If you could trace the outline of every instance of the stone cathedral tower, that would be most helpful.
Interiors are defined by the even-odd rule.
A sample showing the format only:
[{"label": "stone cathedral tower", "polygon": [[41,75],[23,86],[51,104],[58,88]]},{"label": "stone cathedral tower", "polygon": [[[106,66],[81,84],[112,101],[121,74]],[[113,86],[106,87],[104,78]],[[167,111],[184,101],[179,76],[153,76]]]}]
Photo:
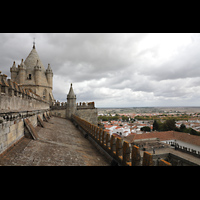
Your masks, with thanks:
[{"label": "stone cathedral tower", "polygon": [[33,46],[33,47],[31,51],[25,60],[25,62],[22,58],[21,63],[17,68],[14,60],[13,66],[10,69],[11,75],[11,79],[19,84],[21,84],[24,88],[29,89],[33,92],[42,97],[43,97],[44,100],[49,101],[50,105],[54,102],[54,98],[52,93],[53,87],[53,72],[49,63],[47,69],[46,70],[44,66],[40,59],[35,47],[35,43],[34,41]]}]

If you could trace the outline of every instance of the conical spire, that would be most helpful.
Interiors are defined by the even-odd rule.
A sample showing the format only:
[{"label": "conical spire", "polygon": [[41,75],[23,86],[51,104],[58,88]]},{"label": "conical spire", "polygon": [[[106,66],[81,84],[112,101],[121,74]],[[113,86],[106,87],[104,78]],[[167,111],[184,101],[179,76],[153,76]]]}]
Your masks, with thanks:
[{"label": "conical spire", "polygon": [[25,70],[26,67],[22,58],[21,61],[20,68],[24,68]]},{"label": "conical spire", "polygon": [[52,70],[50,64],[48,64],[48,68],[46,69],[46,73],[52,73]]},{"label": "conical spire", "polygon": [[16,65],[14,60],[12,68],[16,69]]},{"label": "conical spire", "polygon": [[51,70],[50,64],[48,64],[48,68],[46,69]]},{"label": "conical spire", "polygon": [[26,64],[27,69],[32,70],[30,71],[34,70],[34,68],[36,65],[37,62],[37,65],[41,67],[41,70],[45,72],[46,71],[44,66],[40,59],[38,54],[35,48],[34,49],[34,45],[33,44],[33,48],[29,54],[24,62],[25,66]]},{"label": "conical spire", "polygon": [[76,94],[75,96],[73,89],[72,84],[71,82],[71,86],[69,92],[67,96],[67,98],[76,98]]},{"label": "conical spire", "polygon": [[33,38],[33,49],[35,49],[35,38]]}]

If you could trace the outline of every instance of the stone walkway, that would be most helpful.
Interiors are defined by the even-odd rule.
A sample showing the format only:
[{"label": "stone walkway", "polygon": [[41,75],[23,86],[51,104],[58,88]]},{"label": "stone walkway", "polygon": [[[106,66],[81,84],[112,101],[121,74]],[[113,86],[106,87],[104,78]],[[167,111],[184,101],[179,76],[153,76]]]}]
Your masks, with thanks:
[{"label": "stone walkway", "polygon": [[45,128],[36,127],[39,138],[38,140],[32,140],[25,138],[21,141],[12,149],[7,153],[0,157],[0,166],[109,166],[110,164],[98,150],[88,140],[84,138],[83,134],[73,125],[71,121],[55,117],[52,117],[49,122],[45,122]]}]

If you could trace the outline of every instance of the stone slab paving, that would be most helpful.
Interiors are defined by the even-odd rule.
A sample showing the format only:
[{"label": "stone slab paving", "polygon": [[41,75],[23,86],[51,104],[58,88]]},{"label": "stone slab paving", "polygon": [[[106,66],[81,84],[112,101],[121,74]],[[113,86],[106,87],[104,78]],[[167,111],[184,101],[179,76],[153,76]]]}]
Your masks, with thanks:
[{"label": "stone slab paving", "polygon": [[102,154],[91,144],[89,140],[85,139],[82,133],[73,125],[71,121],[62,118],[52,117],[48,122],[44,122],[46,128],[36,127],[39,138],[38,140],[33,140],[25,138],[21,141],[13,148],[7,153],[0,157],[0,165],[3,166],[109,166],[110,164]]}]

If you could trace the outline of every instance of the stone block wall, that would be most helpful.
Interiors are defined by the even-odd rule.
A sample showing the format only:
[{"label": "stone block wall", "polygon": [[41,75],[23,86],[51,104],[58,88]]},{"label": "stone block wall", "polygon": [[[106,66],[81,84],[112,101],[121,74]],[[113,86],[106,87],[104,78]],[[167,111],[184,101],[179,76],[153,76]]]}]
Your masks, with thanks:
[{"label": "stone block wall", "polygon": [[97,125],[98,123],[98,111],[96,107],[95,109],[95,103],[93,102],[79,102],[81,103],[77,103],[77,105],[76,110],[74,114],[87,121],[93,124]]},{"label": "stone block wall", "polygon": [[[94,107],[94,102],[90,102],[86,103],[85,102],[81,103],[77,104],[77,105],[75,109],[75,113],[74,114],[78,116],[83,119],[84,119],[89,122],[96,125],[98,124],[98,112],[97,108]],[[57,117],[66,118],[67,118],[67,112],[68,114],[67,106],[67,102],[61,102],[61,103],[57,101],[50,107],[52,112],[52,115]]]},{"label": "stone block wall", "polygon": [[35,110],[42,109],[49,109],[49,102],[45,101],[43,98],[18,84],[9,79],[7,79],[7,77],[4,73],[2,76],[0,71],[0,112],[13,111]]},{"label": "stone block wall", "polygon": [[57,117],[66,118],[66,109],[65,108],[63,109],[54,109],[51,111],[52,115]]},{"label": "stone block wall", "polygon": [[25,130],[24,119],[29,119],[29,120],[33,126],[34,127],[36,127],[38,124],[37,116],[38,114],[43,121],[43,113],[49,113],[49,111],[45,110],[43,111],[23,112],[14,113],[0,114],[1,118],[0,129],[0,154],[1,154],[11,147],[13,145],[16,143],[25,136]]},{"label": "stone block wall", "polygon": [[93,109],[87,108],[89,109],[82,109],[76,110],[75,115],[76,115],[85,120],[93,124],[97,125],[98,123],[98,113],[97,108],[91,108]]},{"label": "stone block wall", "polygon": [[28,110],[32,110],[47,109],[49,108],[49,104],[45,102],[41,101],[39,101],[33,98],[27,99],[26,99],[19,97],[14,96],[12,97],[5,94],[1,94],[0,99],[0,111],[4,111],[2,112],[9,111],[13,111],[20,110],[18,111]]},{"label": "stone block wall", "polygon": [[23,119],[17,119],[19,120],[3,122],[4,123],[0,124],[0,154],[10,147],[12,144],[21,139],[24,135],[24,124]]}]

